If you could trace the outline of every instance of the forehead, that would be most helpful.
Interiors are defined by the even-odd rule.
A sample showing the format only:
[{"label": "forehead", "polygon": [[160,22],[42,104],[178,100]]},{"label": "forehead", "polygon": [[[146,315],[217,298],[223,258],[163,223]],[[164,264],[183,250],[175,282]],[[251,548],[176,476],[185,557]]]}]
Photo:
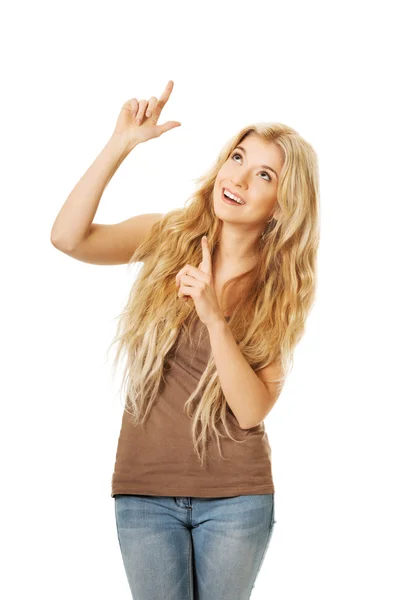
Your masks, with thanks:
[{"label": "forehead", "polygon": [[253,155],[257,159],[258,157],[261,161],[263,158],[268,159],[274,159],[280,162],[280,153],[278,148],[273,142],[264,140],[259,136],[255,134],[251,134],[241,141],[238,145],[244,147],[247,153]]},{"label": "forehead", "polygon": [[237,144],[236,148],[241,147],[245,149],[246,159],[257,164],[264,164],[269,166],[275,170],[279,174],[281,167],[282,169],[283,162],[281,152],[275,143],[263,139],[258,135],[253,133],[248,136]]}]

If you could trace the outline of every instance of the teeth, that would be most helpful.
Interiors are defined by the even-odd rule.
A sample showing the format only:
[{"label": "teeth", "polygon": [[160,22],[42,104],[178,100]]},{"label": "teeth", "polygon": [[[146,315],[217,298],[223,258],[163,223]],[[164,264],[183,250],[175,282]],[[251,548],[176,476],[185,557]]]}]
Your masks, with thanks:
[{"label": "teeth", "polygon": [[235,201],[240,204],[244,204],[244,202],[242,201],[237,197],[229,192],[230,191],[224,190],[224,195],[228,196],[229,198],[234,200]]}]

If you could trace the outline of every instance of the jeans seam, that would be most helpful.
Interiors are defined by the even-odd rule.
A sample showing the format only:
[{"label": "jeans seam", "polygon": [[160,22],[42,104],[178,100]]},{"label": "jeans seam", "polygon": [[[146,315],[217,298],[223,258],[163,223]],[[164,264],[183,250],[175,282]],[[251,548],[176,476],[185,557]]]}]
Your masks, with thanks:
[{"label": "jeans seam", "polygon": [[189,600],[193,600],[193,590],[192,569],[192,543],[191,536],[189,536],[189,543],[188,564],[188,571],[189,591]]}]

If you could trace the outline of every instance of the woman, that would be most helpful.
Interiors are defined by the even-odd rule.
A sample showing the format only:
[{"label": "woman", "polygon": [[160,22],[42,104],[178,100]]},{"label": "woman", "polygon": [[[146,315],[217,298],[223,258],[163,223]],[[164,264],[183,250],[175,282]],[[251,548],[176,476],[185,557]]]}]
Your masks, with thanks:
[{"label": "woman", "polygon": [[116,225],[92,224],[103,190],[125,157],[138,145],[179,125],[175,120],[158,126],[159,116],[174,87],[170,80],[159,100],[129,100],[122,108],[112,138],[70,194],[54,223],[51,243],[74,258],[96,264],[142,263],[142,268],[133,285],[113,343],[119,343],[114,366],[124,351],[126,358],[123,380],[125,403],[112,483],[118,538],[129,585],[135,600],[155,600],[159,598],[238,600],[249,599],[266,552],[275,522],[271,451],[263,421],[276,402],[292,365],[294,349],[304,333],[306,319],[314,302],[316,286],[316,260],[319,241],[319,185],[317,155],[311,146],[294,129],[279,123],[261,123],[245,127],[226,144],[211,169],[199,181],[199,187],[185,207],[162,214],[139,215]]}]

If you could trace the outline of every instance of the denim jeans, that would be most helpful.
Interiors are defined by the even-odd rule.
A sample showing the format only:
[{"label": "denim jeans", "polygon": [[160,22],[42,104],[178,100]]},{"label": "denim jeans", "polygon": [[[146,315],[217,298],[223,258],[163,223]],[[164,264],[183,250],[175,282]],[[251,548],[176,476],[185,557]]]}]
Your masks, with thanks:
[{"label": "denim jeans", "polygon": [[114,504],[118,538],[123,562],[133,600],[245,600],[249,599],[268,547],[275,523],[274,512],[274,493],[269,494],[247,495],[223,498],[180,497],[140,495],[116,495]]}]

